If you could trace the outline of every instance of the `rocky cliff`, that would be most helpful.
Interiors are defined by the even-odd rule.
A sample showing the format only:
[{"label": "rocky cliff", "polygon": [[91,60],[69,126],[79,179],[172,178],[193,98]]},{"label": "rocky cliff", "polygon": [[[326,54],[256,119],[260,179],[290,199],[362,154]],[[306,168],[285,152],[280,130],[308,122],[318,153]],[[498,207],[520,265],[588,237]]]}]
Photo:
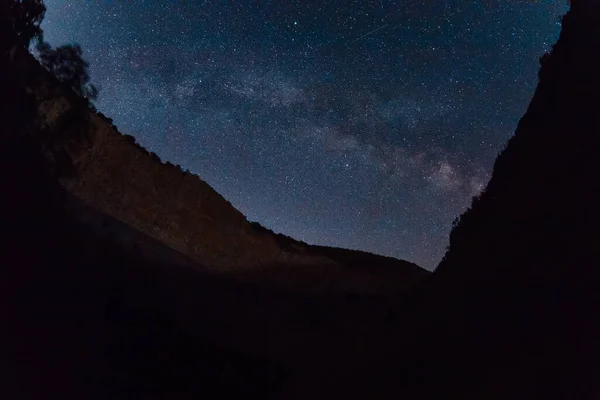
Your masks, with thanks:
[{"label": "rocky cliff", "polygon": [[[364,269],[349,268],[340,260],[318,251],[306,244],[278,235],[255,224],[250,224],[243,215],[199,177],[168,162],[162,162],[156,154],[149,152],[136,143],[132,136],[121,134],[108,118],[95,110],[71,91],[54,81],[29,54],[20,54],[13,61],[24,74],[20,78],[34,95],[37,111],[36,140],[44,144],[50,163],[56,171],[62,185],[88,205],[115,218],[178,251],[198,263],[199,267],[215,272],[232,274],[259,283],[266,283],[290,287],[299,286],[313,290],[335,290],[377,292],[396,292],[404,290],[429,274],[415,265],[404,261],[385,262],[386,269],[381,267],[381,259],[376,256],[366,260],[362,255]],[[369,264],[373,264],[374,269],[369,271]]]},{"label": "rocky cliff", "polygon": [[[88,204],[122,221],[194,259],[205,267],[220,271],[243,268],[251,268],[281,262],[286,256],[269,235],[257,234],[243,215],[207,184],[196,176],[169,163],[164,163],[154,154],[137,145],[133,137],[120,134],[108,119],[90,109],[78,107],[59,91],[52,93],[40,93],[40,116],[49,131],[61,131],[61,137],[65,138],[64,147],[74,169],[72,175],[61,177],[61,184]],[[309,261],[299,256],[296,261]],[[75,130],[83,130],[82,134],[76,134]]]},{"label": "rocky cliff", "polygon": [[[395,260],[346,250],[314,248],[254,226],[251,235],[270,237],[282,251],[303,247],[312,259],[325,257],[327,263],[315,264],[308,274],[298,273],[298,264],[277,265],[252,272],[253,285],[230,274],[214,274],[216,267],[207,268],[183,253],[93,205],[93,201],[74,191],[68,184],[77,181],[84,155],[93,146],[95,113],[82,113],[79,106],[88,111],[88,104],[36,72],[32,59],[27,55],[11,64],[0,62],[0,83],[5,107],[0,107],[0,181],[4,195],[0,197],[0,315],[4,324],[2,358],[9,371],[3,378],[0,393],[6,398],[129,398],[178,399],[204,397],[213,398],[292,398],[303,386],[319,390],[309,378],[331,372],[331,362],[342,365],[355,358],[353,349],[363,349],[371,330],[382,330],[395,320],[389,296],[360,296],[355,293],[375,292],[388,273],[370,269],[372,264],[386,271],[397,265],[408,266]],[[388,279],[387,286],[394,294],[409,281]],[[423,277],[428,275],[409,263],[406,277]],[[271,285],[264,287],[264,282],[274,282],[279,287],[282,280],[292,281],[287,290]],[[118,140],[146,154],[127,139],[113,132]],[[316,286],[318,293],[305,293]],[[226,221],[239,221],[235,215]]]},{"label": "rocky cliff", "polygon": [[[600,347],[596,338],[600,335],[600,319],[596,311],[600,304],[600,246],[600,113],[600,2],[593,0],[573,0],[570,11],[563,17],[561,34],[551,52],[540,58],[539,82],[533,98],[514,135],[496,160],[491,179],[486,188],[461,217],[451,233],[448,251],[421,295],[419,312],[428,317],[415,318],[415,324],[443,334],[427,339],[426,351],[436,362],[436,366],[424,368],[425,373],[445,387],[448,394],[454,391],[470,398],[594,398],[600,389],[595,378],[600,374]],[[460,358],[461,366],[455,373],[447,374]]]},{"label": "rocky cliff", "polygon": [[554,279],[564,278],[567,273],[586,274],[592,270],[587,264],[592,260],[597,260],[598,250],[594,244],[600,235],[600,216],[598,212],[600,161],[599,153],[600,135],[600,121],[597,110],[600,99],[600,28],[600,5],[590,0],[573,1],[572,9],[562,20],[562,32],[552,51],[540,58],[539,84],[527,111],[520,121],[515,134],[497,158],[489,184],[462,216],[450,235],[449,250],[437,270],[437,275],[467,276],[478,279],[527,274],[537,278]]}]

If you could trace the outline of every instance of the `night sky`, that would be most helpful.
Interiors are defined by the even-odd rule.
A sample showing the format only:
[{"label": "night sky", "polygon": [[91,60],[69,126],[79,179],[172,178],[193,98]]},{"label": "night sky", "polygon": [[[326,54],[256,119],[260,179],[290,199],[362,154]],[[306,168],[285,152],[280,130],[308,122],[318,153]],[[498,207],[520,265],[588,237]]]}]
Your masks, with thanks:
[{"label": "night sky", "polygon": [[102,88],[96,107],[113,120],[121,132],[134,135],[142,145],[166,159],[198,174],[250,219],[274,230],[310,243],[359,249],[405,259],[432,270],[444,253],[453,219],[467,207],[471,198],[486,184],[495,158],[513,132],[531,97],[537,82],[538,59],[556,40],[560,27],[557,19],[567,11],[566,1],[416,1],[167,1],[119,1],[46,0],[45,38],[53,45],[77,42],[82,45],[94,82]]}]

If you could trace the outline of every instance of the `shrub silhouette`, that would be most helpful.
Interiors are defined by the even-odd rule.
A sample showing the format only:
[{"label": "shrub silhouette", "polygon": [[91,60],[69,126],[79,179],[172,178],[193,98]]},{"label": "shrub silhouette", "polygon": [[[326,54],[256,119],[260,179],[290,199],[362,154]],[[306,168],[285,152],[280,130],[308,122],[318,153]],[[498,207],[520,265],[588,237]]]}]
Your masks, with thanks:
[{"label": "shrub silhouette", "polygon": [[79,44],[65,45],[55,48],[43,40],[43,33],[41,26],[46,10],[43,0],[1,0],[0,5],[0,55],[12,59],[17,51],[27,51],[34,38],[37,42],[36,48],[40,64],[61,82],[69,86],[79,95],[89,100],[96,100],[99,90],[95,85],[91,84],[88,70],[89,64],[82,57],[83,51]]},{"label": "shrub silhouette", "polygon": [[83,51],[80,45],[76,44],[70,45],[64,45],[53,49],[47,42],[40,41],[36,48],[39,60],[41,65],[55,76],[57,80],[69,86],[79,95],[90,100],[96,100],[99,90],[95,85],[89,83],[90,79],[88,71],[89,63],[83,59]]}]

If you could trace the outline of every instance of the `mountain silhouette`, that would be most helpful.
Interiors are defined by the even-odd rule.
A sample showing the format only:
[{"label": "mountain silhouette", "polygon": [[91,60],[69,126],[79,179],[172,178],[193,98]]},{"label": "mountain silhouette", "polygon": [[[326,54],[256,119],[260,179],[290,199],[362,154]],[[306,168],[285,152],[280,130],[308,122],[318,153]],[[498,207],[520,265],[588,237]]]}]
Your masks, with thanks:
[{"label": "mountain silhouette", "polygon": [[[595,339],[600,331],[600,320],[594,310],[599,304],[600,275],[597,269],[599,252],[600,225],[598,205],[600,198],[600,120],[596,111],[599,105],[600,79],[598,72],[600,65],[600,3],[589,0],[571,1],[571,9],[562,19],[562,32],[551,52],[540,58],[539,82],[533,98],[514,135],[496,160],[491,179],[483,193],[476,198],[451,232],[449,248],[433,277],[432,287],[447,316],[462,314],[460,326],[454,321],[443,322],[465,344],[463,348],[470,375],[485,391],[479,397],[544,398],[595,398],[600,388],[594,381],[600,371],[598,362],[600,347]],[[501,378],[501,390],[493,389],[493,382]]]},{"label": "mountain silhouette", "polygon": [[[34,93],[37,110],[34,114],[36,126],[30,136],[44,146],[49,168],[53,169],[60,185],[88,205],[142,232],[195,261],[199,268],[252,280],[260,274],[258,281],[302,290],[319,291],[325,290],[372,293],[393,293],[403,291],[430,274],[413,263],[372,255],[365,264],[373,268],[348,268],[335,257],[329,257],[314,247],[275,233],[247,220],[244,215],[197,176],[168,162],[163,163],[155,153],[151,153],[136,143],[132,136],[121,134],[109,118],[91,108],[86,101],[39,66],[38,62],[27,52],[19,52],[13,57],[12,66],[28,73],[19,78],[22,85]],[[281,277],[283,268],[288,271]]]}]

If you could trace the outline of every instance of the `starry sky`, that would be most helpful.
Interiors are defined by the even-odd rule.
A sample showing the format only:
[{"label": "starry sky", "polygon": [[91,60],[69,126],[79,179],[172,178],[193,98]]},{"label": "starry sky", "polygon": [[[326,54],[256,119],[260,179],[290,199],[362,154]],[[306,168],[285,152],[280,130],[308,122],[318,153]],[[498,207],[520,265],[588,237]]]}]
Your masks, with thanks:
[{"label": "starry sky", "polygon": [[453,219],[469,205],[472,196],[482,189],[489,178],[494,159],[513,132],[535,89],[539,58],[555,41],[561,28],[557,19],[567,11],[566,1],[486,0],[395,1],[375,0],[316,1],[102,0],[46,0],[45,37],[52,45],[79,42],[90,65],[91,80],[102,88],[95,106],[114,121],[121,132],[134,135],[138,142],[161,157],[198,174],[251,220],[305,242],[365,250],[411,261],[433,270],[444,254]]}]

